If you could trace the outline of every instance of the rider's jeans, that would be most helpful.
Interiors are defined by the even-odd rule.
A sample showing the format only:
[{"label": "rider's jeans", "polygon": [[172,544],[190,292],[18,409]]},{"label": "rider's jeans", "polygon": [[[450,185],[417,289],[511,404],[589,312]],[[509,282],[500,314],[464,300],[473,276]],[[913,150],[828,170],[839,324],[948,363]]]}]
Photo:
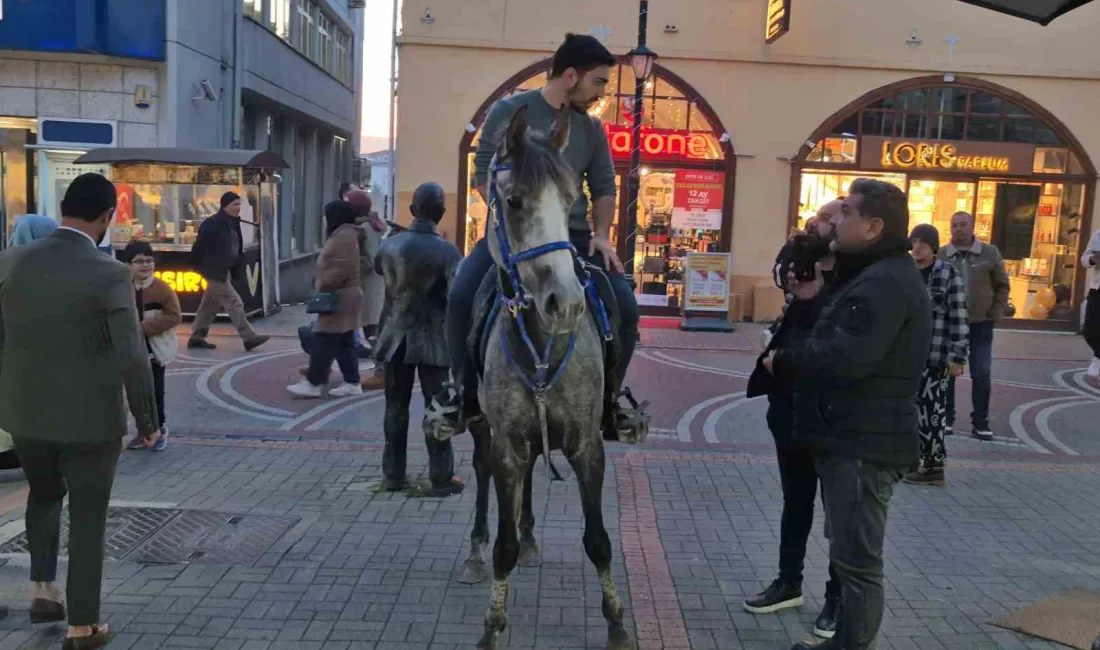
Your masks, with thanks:
[{"label": "rider's jeans", "polygon": [[[461,262],[450,290],[446,320],[446,336],[454,377],[463,384],[465,395],[471,396],[476,395],[477,379],[476,373],[469,369],[467,342],[475,295],[483,280],[494,263],[488,248],[487,240],[483,238]],[[639,320],[640,316],[630,280],[625,276],[613,272],[610,277],[619,305],[620,321],[619,333],[621,348],[620,362],[612,377],[616,390],[622,383],[637,341]],[[570,240],[584,259],[590,260],[587,255],[591,233],[570,230]]]}]

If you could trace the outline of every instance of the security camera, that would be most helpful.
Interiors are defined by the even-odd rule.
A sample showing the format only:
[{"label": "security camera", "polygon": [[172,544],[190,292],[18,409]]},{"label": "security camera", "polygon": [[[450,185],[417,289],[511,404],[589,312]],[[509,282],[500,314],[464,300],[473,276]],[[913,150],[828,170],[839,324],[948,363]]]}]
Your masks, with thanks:
[{"label": "security camera", "polygon": [[204,100],[214,102],[218,101],[218,94],[212,85],[208,80],[204,79],[200,82],[200,94],[192,98],[194,100]]}]

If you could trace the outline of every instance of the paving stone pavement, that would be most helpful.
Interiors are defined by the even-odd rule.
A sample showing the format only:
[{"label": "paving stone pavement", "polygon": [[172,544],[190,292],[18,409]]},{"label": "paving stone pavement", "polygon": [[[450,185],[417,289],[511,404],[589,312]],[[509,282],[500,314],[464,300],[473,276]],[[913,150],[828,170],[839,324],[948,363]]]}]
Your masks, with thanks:
[{"label": "paving stone pavement", "polygon": [[[457,439],[459,473],[472,489],[450,499],[419,499],[379,492],[381,441],[377,401],[302,404],[276,397],[278,385],[296,371],[288,337],[261,358],[228,350],[178,366],[170,384],[170,416],[181,432],[164,453],[125,452],[120,462],[113,497],[117,507],[183,508],[238,514],[294,516],[299,521],[251,565],[141,565],[125,560],[107,563],[102,615],[115,633],[109,649],[154,648],[444,650],[472,648],[480,637],[489,585],[464,586],[452,578],[466,556],[475,500],[468,436]],[[886,546],[887,611],[879,649],[1060,648],[991,626],[990,620],[1072,587],[1100,590],[1100,439],[1093,414],[1100,413],[1100,388],[1070,382],[1081,366],[1079,339],[1051,336],[1051,347],[1006,349],[1024,360],[995,362],[995,409],[1003,439],[991,447],[958,435],[948,441],[952,455],[947,488],[899,486],[892,506]],[[603,493],[605,520],[614,548],[613,574],[639,649],[785,649],[808,635],[822,600],[827,562],[819,515],[809,544],[805,607],[766,617],[746,614],[740,603],[774,578],[782,495],[760,403],[738,401],[752,353],[678,349],[673,334],[651,337],[631,376],[658,400],[659,435],[640,449],[611,444]],[[513,574],[505,648],[549,650],[603,648],[607,639],[598,580],[583,551],[580,500],[566,462],[555,456],[566,482],[550,483],[536,470],[534,500],[543,564],[537,568],[518,567]],[[27,556],[0,556],[0,601],[14,610],[0,625],[0,650],[60,647],[62,626],[31,626],[27,617]],[[20,533],[25,486],[0,477],[0,543]],[[426,461],[414,427],[409,459],[412,472],[425,472]],[[491,498],[490,527],[495,530],[495,499]],[[970,406],[960,390],[960,410]]]}]

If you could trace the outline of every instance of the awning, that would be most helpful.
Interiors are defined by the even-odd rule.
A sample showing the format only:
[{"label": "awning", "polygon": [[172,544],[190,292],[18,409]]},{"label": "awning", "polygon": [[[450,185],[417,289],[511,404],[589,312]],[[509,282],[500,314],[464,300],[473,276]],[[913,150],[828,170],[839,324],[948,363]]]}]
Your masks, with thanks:
[{"label": "awning", "polygon": [[84,154],[75,160],[76,164],[87,163],[105,163],[109,164],[132,163],[155,163],[175,165],[212,166],[223,167],[238,167],[254,169],[286,169],[290,167],[278,154],[264,150],[155,148],[99,148]]},{"label": "awning", "polygon": [[1047,25],[1055,19],[1064,14],[1091,2],[1093,0],[960,0],[969,4],[975,5],[1036,22],[1042,25]]}]

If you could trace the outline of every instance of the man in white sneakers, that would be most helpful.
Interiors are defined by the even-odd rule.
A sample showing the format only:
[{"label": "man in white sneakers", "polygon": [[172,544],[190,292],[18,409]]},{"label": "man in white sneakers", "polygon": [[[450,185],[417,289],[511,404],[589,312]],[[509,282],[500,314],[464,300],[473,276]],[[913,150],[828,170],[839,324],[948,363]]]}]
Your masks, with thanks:
[{"label": "man in white sneakers", "polygon": [[1089,270],[1089,289],[1083,332],[1086,341],[1092,349],[1094,357],[1088,370],[1088,376],[1094,379],[1100,379],[1100,269],[1096,268],[1100,265],[1100,229],[1091,238],[1088,245],[1081,258],[1082,264]]}]

